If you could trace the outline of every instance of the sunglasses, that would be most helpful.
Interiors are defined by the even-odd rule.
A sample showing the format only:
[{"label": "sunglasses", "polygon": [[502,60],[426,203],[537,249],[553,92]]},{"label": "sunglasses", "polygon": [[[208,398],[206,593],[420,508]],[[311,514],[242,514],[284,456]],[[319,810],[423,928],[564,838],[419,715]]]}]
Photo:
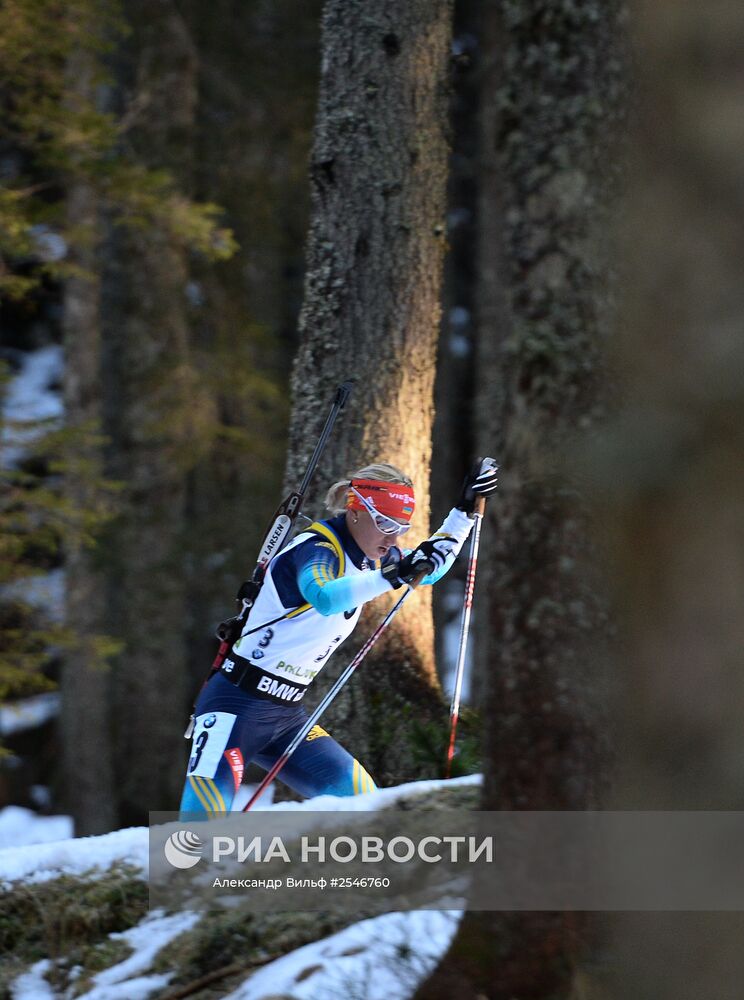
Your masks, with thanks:
[{"label": "sunglasses", "polygon": [[407,532],[411,526],[409,523],[402,523],[377,511],[372,501],[366,498],[355,488],[351,486],[351,490],[361,502],[373,521],[377,530],[384,534],[397,534],[401,535]]}]

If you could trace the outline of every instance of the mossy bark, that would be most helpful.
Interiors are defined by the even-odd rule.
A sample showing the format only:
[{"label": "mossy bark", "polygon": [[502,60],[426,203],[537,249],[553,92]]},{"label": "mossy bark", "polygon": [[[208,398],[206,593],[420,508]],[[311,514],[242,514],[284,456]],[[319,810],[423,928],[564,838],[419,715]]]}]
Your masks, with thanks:
[{"label": "mossy bark", "polygon": [[[483,809],[583,809],[598,805],[606,780],[606,740],[600,707],[603,690],[601,639],[607,628],[606,609],[595,571],[591,524],[584,498],[564,468],[572,450],[606,413],[608,393],[603,355],[610,326],[610,283],[606,240],[607,208],[616,179],[614,148],[624,97],[622,5],[533,0],[483,5],[481,125],[478,349],[479,409],[483,448],[495,451],[502,464],[501,484],[484,524],[482,561],[489,566],[488,597],[480,606],[488,616],[488,664],[481,684],[485,770]],[[457,995],[465,1000],[544,1000],[569,996],[581,943],[581,924],[573,914],[527,913],[467,913],[442,965],[416,995],[423,1000]]]},{"label": "mossy bark", "polygon": [[[311,169],[312,216],[308,242],[305,298],[300,321],[301,342],[292,377],[293,402],[287,480],[297,482],[308,460],[335,385],[347,378],[356,378],[357,386],[318,470],[308,509],[321,514],[319,499],[327,485],[368,462],[389,461],[403,468],[416,483],[417,505],[412,536],[423,538],[429,531],[429,479],[435,362],[442,266],[445,244],[445,187],[447,168],[448,65],[452,13],[450,0],[413,0],[409,3],[328,0],[322,22],[323,63]],[[368,766],[378,781],[404,780],[420,773],[405,739],[411,715],[430,719],[439,709],[439,691],[434,667],[430,593],[415,594],[328,716],[335,733]],[[362,618],[356,635],[366,635],[390,604],[380,599]],[[345,645],[340,657],[349,658],[354,643]]]}]

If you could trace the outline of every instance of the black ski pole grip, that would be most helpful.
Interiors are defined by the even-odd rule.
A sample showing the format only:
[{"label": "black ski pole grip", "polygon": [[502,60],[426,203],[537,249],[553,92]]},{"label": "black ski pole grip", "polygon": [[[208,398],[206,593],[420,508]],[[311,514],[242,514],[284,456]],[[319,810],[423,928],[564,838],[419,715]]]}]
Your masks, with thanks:
[{"label": "black ski pole grip", "polygon": [[356,380],[350,379],[343,382],[337,389],[334,405],[339,407],[339,409],[343,409],[354,387]]}]

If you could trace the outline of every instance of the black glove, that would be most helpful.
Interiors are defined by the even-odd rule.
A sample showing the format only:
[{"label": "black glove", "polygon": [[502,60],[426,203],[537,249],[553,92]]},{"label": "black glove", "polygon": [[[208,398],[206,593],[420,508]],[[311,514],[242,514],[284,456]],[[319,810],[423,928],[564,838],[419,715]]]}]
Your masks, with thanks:
[{"label": "black glove", "polygon": [[464,480],[460,499],[457,505],[458,508],[468,514],[473,514],[475,500],[477,496],[488,496],[496,489],[498,478],[498,466],[493,458],[477,458]]},{"label": "black glove", "polygon": [[398,561],[392,561],[382,568],[382,573],[386,580],[397,590],[404,583],[409,584],[418,576],[422,574],[427,575],[439,569],[444,563],[457,541],[450,536],[442,535],[433,540],[429,539],[422,542],[410,553]]}]

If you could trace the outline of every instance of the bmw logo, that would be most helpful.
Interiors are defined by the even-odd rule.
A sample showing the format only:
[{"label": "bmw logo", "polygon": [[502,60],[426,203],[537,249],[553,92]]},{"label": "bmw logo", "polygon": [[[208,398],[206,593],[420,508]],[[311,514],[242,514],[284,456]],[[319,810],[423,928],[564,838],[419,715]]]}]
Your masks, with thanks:
[{"label": "bmw logo", "polygon": [[213,713],[205,717],[203,724],[204,728],[210,728],[215,725],[217,720],[217,716]]},{"label": "bmw logo", "polygon": [[254,659],[260,659],[264,657],[264,652],[260,649],[255,649],[250,656]]}]

